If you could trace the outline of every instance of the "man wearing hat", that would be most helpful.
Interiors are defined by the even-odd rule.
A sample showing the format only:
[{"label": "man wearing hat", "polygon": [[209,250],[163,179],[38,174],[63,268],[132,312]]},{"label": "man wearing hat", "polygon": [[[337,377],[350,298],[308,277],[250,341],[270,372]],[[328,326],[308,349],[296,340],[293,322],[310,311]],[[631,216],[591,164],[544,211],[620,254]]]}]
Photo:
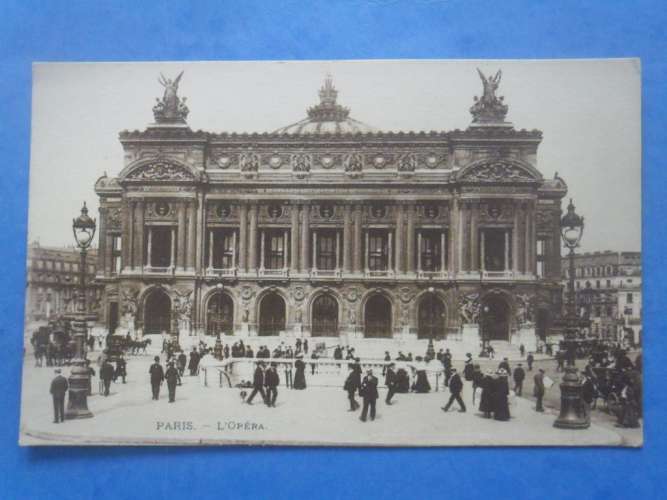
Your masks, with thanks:
[{"label": "man wearing hat", "polygon": [[54,415],[54,423],[59,423],[64,421],[64,403],[65,395],[68,389],[68,383],[66,378],[61,375],[61,369],[58,368],[54,371],[56,375],[51,383],[50,390],[53,399]]},{"label": "man wearing hat", "polygon": [[377,391],[378,379],[373,374],[372,369],[369,369],[361,384],[359,392],[363,399],[363,407],[360,419],[361,421],[365,422],[367,418],[369,407],[370,409],[370,417],[372,421],[375,419],[376,413],[376,401],[378,398],[378,389]]},{"label": "man wearing hat", "polygon": [[152,400],[158,400],[159,398],[160,386],[164,379],[164,371],[160,363],[160,359],[159,355],[154,357],[154,362],[149,369],[150,378],[152,391]]},{"label": "man wearing hat", "polygon": [[396,364],[392,362],[387,365],[386,366],[385,383],[387,387],[388,391],[385,401],[386,405],[392,405],[391,400],[394,395],[396,391],[396,374],[394,370],[395,365]]},{"label": "man wearing hat", "polygon": [[545,393],[544,378],[544,371],[541,367],[534,377],[534,395],[536,398],[536,408],[535,408],[537,412],[543,412],[544,410],[542,401]]},{"label": "man wearing hat", "polygon": [[252,400],[259,391],[263,401],[266,402],[267,398],[264,389],[265,382],[264,367],[264,363],[260,361],[256,363],[256,367],[253,378],[253,390],[250,394],[246,401],[247,404],[252,404]]},{"label": "man wearing hat", "polygon": [[277,370],[277,363],[272,361],[269,367],[265,372],[266,402],[267,406],[271,407],[275,407],[275,404],[277,397],[278,392],[277,387],[279,386],[280,382],[279,376]]},{"label": "man wearing hat", "polygon": [[176,386],[181,383],[181,379],[178,370],[175,366],[174,360],[169,360],[168,367],[164,376],[167,382],[169,398],[169,402],[171,403],[175,401]]},{"label": "man wearing hat", "polygon": [[113,380],[115,372],[114,368],[111,364],[108,359],[105,359],[100,369],[100,378],[103,382],[103,393],[104,397],[109,396],[110,388],[111,381]]},{"label": "man wearing hat", "polygon": [[514,384],[514,391],[517,396],[522,396],[522,391],[523,383],[526,375],[521,363],[519,363],[515,369],[513,373]]},{"label": "man wearing hat", "polygon": [[448,402],[445,407],[442,407],[443,411],[447,412],[455,400],[460,407],[459,412],[466,412],[466,407],[461,397],[461,393],[463,388],[463,383],[460,376],[457,372],[456,368],[451,368],[451,376],[449,381],[449,385],[450,397]]}]

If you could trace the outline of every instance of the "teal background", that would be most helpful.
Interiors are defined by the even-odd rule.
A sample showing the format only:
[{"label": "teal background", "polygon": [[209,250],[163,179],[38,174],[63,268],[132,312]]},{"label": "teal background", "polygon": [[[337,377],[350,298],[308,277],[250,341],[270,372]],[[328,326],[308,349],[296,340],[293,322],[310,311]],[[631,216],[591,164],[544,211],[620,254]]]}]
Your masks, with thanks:
[{"label": "teal background", "polygon": [[[3,425],[0,435],[0,498],[205,498],[211,496],[237,498],[413,497],[494,498],[657,498],[664,497],[665,434],[662,429],[665,413],[665,320],[663,316],[665,267],[662,262],[666,244],[663,236],[665,177],[665,70],[667,10],[663,1],[562,1],[558,2],[431,0],[304,1],[174,2],[72,1],[64,2],[3,2],[0,13],[0,213],[2,272],[0,276],[0,379],[3,389],[0,410]],[[31,65],[32,61],[83,61],[404,58],[570,58],[575,57],[641,57],[643,72],[643,144],[644,284],[646,421],[644,449],[328,449],[306,448],[62,448],[22,449],[17,446],[20,401],[21,343],[24,291],[30,137]]]}]

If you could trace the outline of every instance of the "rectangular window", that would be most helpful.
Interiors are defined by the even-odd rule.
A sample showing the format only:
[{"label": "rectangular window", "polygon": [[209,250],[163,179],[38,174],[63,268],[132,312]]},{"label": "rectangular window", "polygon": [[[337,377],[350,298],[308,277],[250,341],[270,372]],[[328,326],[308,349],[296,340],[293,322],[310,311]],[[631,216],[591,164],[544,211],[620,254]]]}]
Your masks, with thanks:
[{"label": "rectangular window", "polygon": [[55,263],[55,269],[56,271],[60,271],[62,266],[62,263],[59,261]]},{"label": "rectangular window", "polygon": [[546,269],[546,255],[547,241],[544,239],[537,239],[536,258],[536,269],[537,277],[544,277]]},{"label": "rectangular window", "polygon": [[429,272],[441,271],[441,233],[437,231],[425,231],[421,233],[421,248],[419,249],[421,262],[421,270]]},{"label": "rectangular window", "polygon": [[266,268],[271,269],[280,269],[284,267],[285,248],[284,245],[284,232],[273,232],[267,232],[265,236],[266,250]]},{"label": "rectangular window", "polygon": [[386,231],[370,231],[368,240],[369,244],[368,255],[368,260],[369,270],[374,271],[386,271],[388,268],[388,236]]},{"label": "rectangular window", "polygon": [[600,287],[600,280],[596,280],[596,288],[599,289]]},{"label": "rectangular window", "polygon": [[611,288],[611,280],[606,280],[606,286],[607,288]]},{"label": "rectangular window", "polygon": [[317,269],[328,270],[332,270],[336,268],[336,236],[335,232],[329,231],[318,231],[317,236],[317,247],[316,251],[317,259],[316,265]]},{"label": "rectangular window", "polygon": [[480,240],[483,239],[483,246],[480,242],[480,255],[483,251],[483,269],[487,271],[502,271],[511,269],[511,231],[503,229],[493,228],[488,228],[480,231]]},{"label": "rectangular window", "polygon": [[[223,230],[213,230],[212,235],[213,253],[210,262],[211,266],[215,269],[230,269],[234,268],[236,264],[235,260],[235,231],[230,229],[225,229]],[[209,247],[207,254],[207,260],[209,257],[210,249]]]},{"label": "rectangular window", "polygon": [[150,229],[151,233],[151,238],[150,259],[149,266],[157,268],[168,268],[171,264],[172,230],[170,227],[153,227]]},{"label": "rectangular window", "polygon": [[[111,253],[111,274],[119,274],[121,271],[121,236],[112,236]],[[78,266],[74,263],[72,267],[75,272]]]},{"label": "rectangular window", "polygon": [[46,261],[46,269],[51,270],[53,266],[51,261]]},{"label": "rectangular window", "polygon": [[626,301],[628,304],[632,304],[633,302],[633,294],[631,293],[627,293],[626,297]]}]

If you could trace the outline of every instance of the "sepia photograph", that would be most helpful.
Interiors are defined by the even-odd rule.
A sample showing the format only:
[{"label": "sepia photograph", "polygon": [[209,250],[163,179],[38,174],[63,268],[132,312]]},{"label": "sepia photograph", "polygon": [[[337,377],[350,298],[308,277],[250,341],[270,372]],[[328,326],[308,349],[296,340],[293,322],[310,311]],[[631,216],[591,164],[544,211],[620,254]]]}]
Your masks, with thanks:
[{"label": "sepia photograph", "polygon": [[34,63],[32,70],[32,115],[20,433],[20,445],[277,445],[434,447],[439,446],[643,446],[642,383],[641,65],[639,59],[488,60],[387,60],[82,63]]}]

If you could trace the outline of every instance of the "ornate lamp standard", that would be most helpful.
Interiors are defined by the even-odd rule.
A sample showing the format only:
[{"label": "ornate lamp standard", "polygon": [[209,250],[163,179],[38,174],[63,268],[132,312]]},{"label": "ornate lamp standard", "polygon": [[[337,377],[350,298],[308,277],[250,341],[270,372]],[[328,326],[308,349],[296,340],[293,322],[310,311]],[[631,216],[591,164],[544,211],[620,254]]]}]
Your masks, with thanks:
[{"label": "ornate lamp standard", "polygon": [[90,418],[94,415],[87,408],[87,395],[90,382],[90,376],[87,366],[85,349],[87,333],[87,310],[85,281],[86,273],[86,260],[87,250],[92,244],[96,229],[96,221],[88,216],[88,210],[84,201],[80,216],[73,220],[72,228],[75,241],[80,251],[80,287],[73,325],[74,338],[76,345],[76,352],[69,380],[69,390],[68,407],[66,413],[66,419]]},{"label": "ornate lamp standard", "polygon": [[579,320],[576,313],[574,277],[575,273],[574,258],[575,250],[579,245],[584,230],[584,218],[576,214],[574,206],[571,199],[566,213],[561,220],[561,234],[564,244],[569,250],[569,276],[567,296],[567,306],[565,322],[565,338],[564,343],[567,354],[567,365],[565,369],[565,374],[560,385],[561,393],[561,406],[560,415],[554,423],[554,427],[569,429],[584,429],[590,427],[590,417],[581,398],[582,386],[575,363],[575,353],[579,328]]},{"label": "ornate lamp standard", "polygon": [[[216,339],[214,347],[214,356],[216,359],[221,360],[223,356],[223,348],[221,340],[220,333],[221,313],[220,308],[216,308]],[[222,283],[218,283],[216,286],[217,293],[222,293],[223,286]]]}]

